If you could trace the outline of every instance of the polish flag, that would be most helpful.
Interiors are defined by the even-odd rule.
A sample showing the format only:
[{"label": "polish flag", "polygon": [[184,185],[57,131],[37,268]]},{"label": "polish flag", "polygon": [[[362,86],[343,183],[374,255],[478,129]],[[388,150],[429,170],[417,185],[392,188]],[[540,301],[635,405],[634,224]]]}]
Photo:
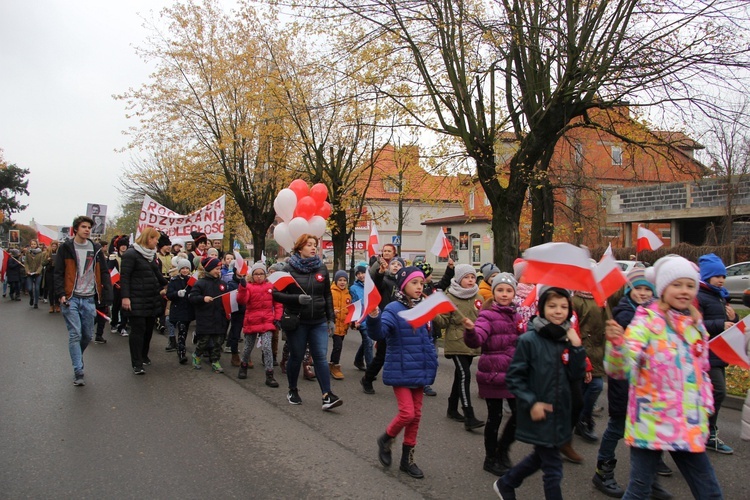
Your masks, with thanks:
[{"label": "polish flag", "polygon": [[58,241],[58,232],[51,229],[43,225],[39,224],[35,221],[32,221],[34,229],[37,231],[37,238],[39,243],[43,243],[46,245],[50,245],[54,241]]},{"label": "polish flag", "polygon": [[268,280],[273,286],[275,288],[280,291],[284,290],[287,287],[292,284],[296,284],[297,282],[290,273],[282,271],[278,271],[268,276]]},{"label": "polish flag", "polygon": [[119,269],[114,268],[110,270],[110,276],[112,285],[116,285],[120,280],[120,274],[118,270]]},{"label": "polish flag", "polygon": [[536,302],[538,295],[539,290],[542,285],[537,284],[530,292],[524,300],[521,305],[524,307],[530,307]]},{"label": "polish flag", "polygon": [[644,250],[649,250],[653,251],[663,246],[663,243],[656,234],[642,226],[638,226],[637,233],[637,239],[636,252],[640,252]]},{"label": "polish flag", "polygon": [[352,304],[349,304],[347,313],[346,322],[359,322],[363,321],[365,317],[378,307],[381,299],[381,296],[371,277],[369,272],[365,273],[364,292],[364,297]]},{"label": "polish flag", "polygon": [[604,305],[606,299],[617,291],[627,283],[627,279],[621,268],[614,258],[612,254],[607,255],[606,253],[595,267],[593,271],[596,287],[592,292],[596,301],[600,305]]},{"label": "polish flag", "polygon": [[415,329],[424,325],[438,315],[452,312],[456,310],[455,306],[442,291],[438,290],[414,307],[410,309],[399,312],[398,315],[409,323]]},{"label": "polish flag", "polygon": [[4,281],[8,262],[9,258],[9,253],[0,248],[0,281]]},{"label": "polish flag", "polygon": [[194,286],[198,279],[198,271],[196,271],[192,273],[192,275],[188,278],[187,285],[188,286]]},{"label": "polish flag", "polygon": [[235,257],[236,264],[235,268],[238,276],[246,276],[248,271],[248,265],[247,263],[238,251],[234,251],[233,253]]},{"label": "polish flag", "polygon": [[450,252],[454,249],[450,242],[441,228],[431,249],[431,253],[439,257],[446,258],[450,257]]},{"label": "polish flag", "polygon": [[709,341],[709,346],[711,350],[716,355],[724,361],[730,364],[739,366],[745,369],[750,369],[750,359],[747,354],[748,332],[747,332],[750,320],[750,316],[746,316],[745,318]]},{"label": "polish flag", "polygon": [[521,278],[522,282],[540,284],[572,290],[589,291],[593,292],[596,288],[596,284],[588,251],[567,243],[548,243],[529,248],[524,252],[523,257],[527,261],[527,266]]},{"label": "polish flag", "polygon": [[235,290],[224,294],[221,296],[223,305],[227,318],[230,318],[231,314],[239,310],[239,305],[237,299],[238,294],[238,290]]},{"label": "polish flag", "polygon": [[380,254],[379,235],[374,221],[371,226],[371,230],[368,241],[367,247],[368,257],[373,257]]},{"label": "polish flag", "polygon": [[611,244],[611,241],[608,245],[608,246],[603,255],[603,257],[609,256],[613,256],[613,252]]},{"label": "polish flag", "polygon": [[111,322],[111,317],[107,316],[106,314],[102,312],[97,309],[98,310],[95,310],[97,315],[101,316],[106,321]]}]

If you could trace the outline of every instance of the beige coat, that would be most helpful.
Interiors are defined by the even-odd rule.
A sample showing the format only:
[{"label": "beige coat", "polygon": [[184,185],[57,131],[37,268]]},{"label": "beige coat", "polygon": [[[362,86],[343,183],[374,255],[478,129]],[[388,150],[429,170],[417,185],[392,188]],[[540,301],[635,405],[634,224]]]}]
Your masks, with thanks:
[{"label": "beige coat", "polygon": [[461,314],[456,311],[435,317],[434,322],[437,327],[445,330],[444,353],[446,356],[455,355],[462,355],[479,356],[481,353],[481,348],[472,349],[466,346],[464,342],[464,328],[462,315],[475,322],[479,311],[484,301],[483,297],[478,293],[474,296],[468,299],[461,299],[448,292],[446,294],[456,307]]}]

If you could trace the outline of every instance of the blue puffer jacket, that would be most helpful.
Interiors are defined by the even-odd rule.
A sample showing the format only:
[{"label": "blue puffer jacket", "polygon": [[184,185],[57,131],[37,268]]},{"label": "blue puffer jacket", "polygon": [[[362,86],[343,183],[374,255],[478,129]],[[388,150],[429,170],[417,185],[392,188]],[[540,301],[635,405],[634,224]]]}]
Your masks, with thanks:
[{"label": "blue puffer jacket", "polygon": [[438,364],[437,355],[431,335],[425,325],[415,330],[403,319],[399,317],[398,313],[408,308],[397,300],[387,305],[381,314],[377,318],[367,317],[367,333],[374,341],[385,339],[387,346],[383,374],[383,383],[390,386],[413,387],[411,388],[434,384]]}]

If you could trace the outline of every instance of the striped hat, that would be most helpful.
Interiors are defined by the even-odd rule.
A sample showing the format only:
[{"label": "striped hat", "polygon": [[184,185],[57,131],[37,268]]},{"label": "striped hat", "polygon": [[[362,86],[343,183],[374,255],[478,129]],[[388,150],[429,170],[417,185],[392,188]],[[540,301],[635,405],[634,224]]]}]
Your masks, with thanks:
[{"label": "striped hat", "polygon": [[626,295],[630,293],[632,289],[638,286],[646,286],[650,288],[655,295],[656,293],[655,287],[653,283],[647,280],[645,274],[646,268],[642,267],[635,267],[627,273],[627,278],[629,282],[626,286],[625,291]]}]

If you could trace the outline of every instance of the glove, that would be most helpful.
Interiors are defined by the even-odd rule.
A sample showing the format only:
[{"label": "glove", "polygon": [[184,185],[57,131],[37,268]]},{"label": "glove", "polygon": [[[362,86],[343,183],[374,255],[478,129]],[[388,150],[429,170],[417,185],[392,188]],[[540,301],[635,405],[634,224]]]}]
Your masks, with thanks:
[{"label": "glove", "polygon": [[187,292],[183,289],[177,292],[178,297],[182,298],[185,297],[186,293]]},{"label": "glove", "polygon": [[312,297],[308,295],[302,294],[298,296],[298,298],[299,304],[304,305],[308,305],[312,303]]},{"label": "glove", "polygon": [[333,321],[329,321],[328,324],[329,337],[333,337],[333,336],[335,332],[335,324]]}]

